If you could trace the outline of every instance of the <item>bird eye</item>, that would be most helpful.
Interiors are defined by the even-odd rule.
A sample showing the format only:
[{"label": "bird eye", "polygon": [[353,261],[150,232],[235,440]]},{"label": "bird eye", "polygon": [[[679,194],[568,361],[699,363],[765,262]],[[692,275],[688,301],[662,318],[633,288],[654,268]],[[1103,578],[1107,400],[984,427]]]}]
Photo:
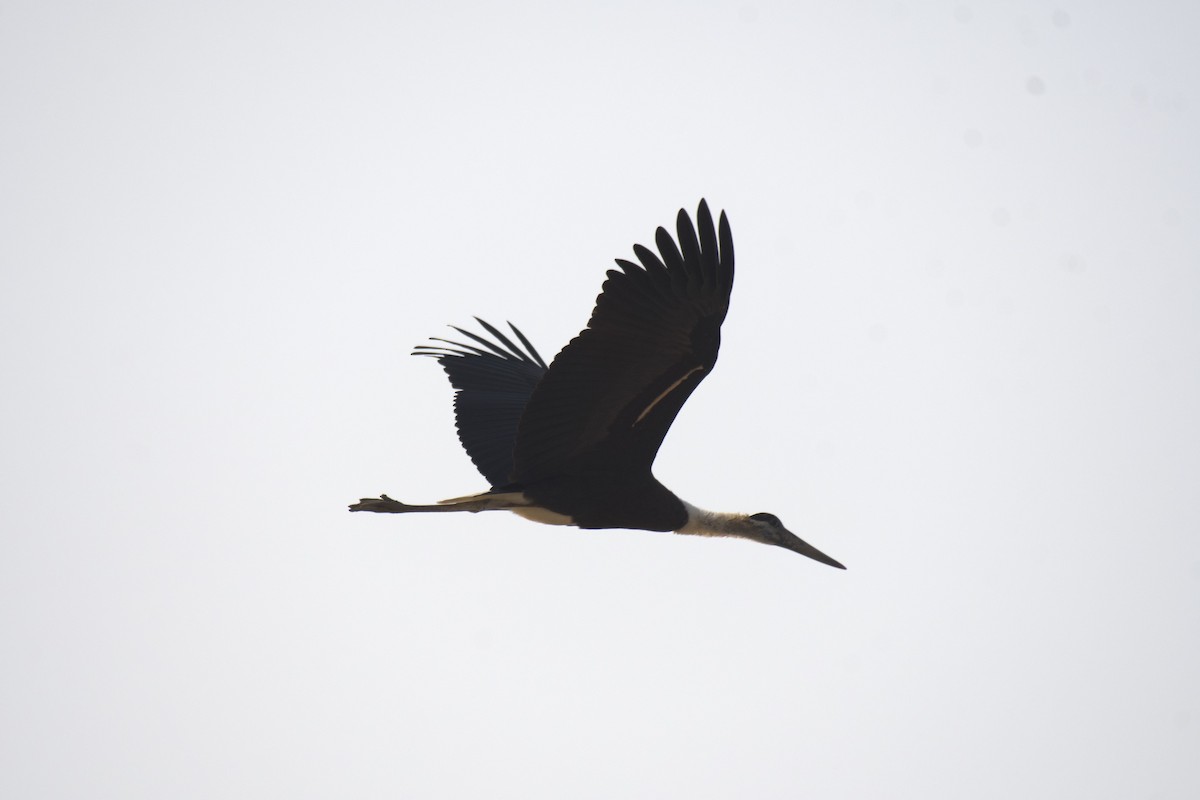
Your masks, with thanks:
[{"label": "bird eye", "polygon": [[769,513],[757,513],[750,516],[750,518],[767,523],[768,524],[774,526],[782,527],[782,524],[778,517]]}]

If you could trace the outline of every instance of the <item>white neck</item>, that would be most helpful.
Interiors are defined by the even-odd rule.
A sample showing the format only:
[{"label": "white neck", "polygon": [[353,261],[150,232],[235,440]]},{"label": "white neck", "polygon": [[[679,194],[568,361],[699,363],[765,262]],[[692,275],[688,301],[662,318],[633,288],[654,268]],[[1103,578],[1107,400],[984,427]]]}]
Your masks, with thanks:
[{"label": "white neck", "polygon": [[746,515],[739,514],[707,511],[681,500],[688,514],[688,519],[684,526],[678,529],[675,533],[707,536],[743,536],[746,526]]}]

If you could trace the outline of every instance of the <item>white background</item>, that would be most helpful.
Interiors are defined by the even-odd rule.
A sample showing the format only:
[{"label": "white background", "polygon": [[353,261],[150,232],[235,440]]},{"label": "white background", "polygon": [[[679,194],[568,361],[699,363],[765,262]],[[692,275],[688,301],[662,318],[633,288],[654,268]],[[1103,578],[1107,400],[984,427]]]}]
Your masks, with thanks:
[{"label": "white background", "polygon": [[[1200,49],[1200,6],[1193,3],[297,3],[7,3],[0,7],[0,366],[3,370],[0,505],[0,794],[5,797],[770,798],[1193,798],[1200,795]],[[768,511],[850,568],[840,573],[786,551],[738,541],[544,527],[504,515],[351,516],[346,503],[381,492],[419,503],[485,489],[454,438],[449,387],[436,364],[407,357],[410,347],[474,316],[518,323],[548,358],[584,324],[607,267],[703,196],[731,216],[739,271],[719,366],[680,414],[655,473],[685,499],[716,510]]]}]

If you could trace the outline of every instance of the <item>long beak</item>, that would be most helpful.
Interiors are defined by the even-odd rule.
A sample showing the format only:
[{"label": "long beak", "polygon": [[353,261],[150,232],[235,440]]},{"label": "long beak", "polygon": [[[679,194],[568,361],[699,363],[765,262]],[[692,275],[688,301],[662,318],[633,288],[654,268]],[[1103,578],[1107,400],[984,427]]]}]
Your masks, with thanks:
[{"label": "long beak", "polygon": [[780,546],[793,551],[824,564],[840,569],[847,569],[844,565],[825,554],[788,531],[784,531],[778,546]]}]

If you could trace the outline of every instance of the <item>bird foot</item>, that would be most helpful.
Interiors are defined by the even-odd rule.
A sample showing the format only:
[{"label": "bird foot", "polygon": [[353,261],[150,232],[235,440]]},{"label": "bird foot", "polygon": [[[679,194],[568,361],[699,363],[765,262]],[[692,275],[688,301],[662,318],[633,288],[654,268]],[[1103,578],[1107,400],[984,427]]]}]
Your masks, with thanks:
[{"label": "bird foot", "polygon": [[377,498],[362,498],[359,502],[349,506],[349,511],[366,511],[380,513],[401,513],[410,510],[410,506],[382,494]]}]

